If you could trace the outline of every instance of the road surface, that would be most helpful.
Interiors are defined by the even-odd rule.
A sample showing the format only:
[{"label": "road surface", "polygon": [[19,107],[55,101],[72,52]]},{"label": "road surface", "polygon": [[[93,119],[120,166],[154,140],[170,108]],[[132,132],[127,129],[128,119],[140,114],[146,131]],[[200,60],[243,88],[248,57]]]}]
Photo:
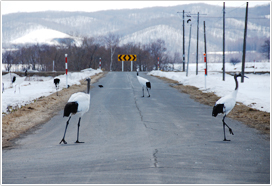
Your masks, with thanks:
[{"label": "road surface", "polygon": [[[136,72],[109,72],[106,76],[93,85],[95,87],[91,90],[92,98],[90,110],[82,117],[79,140],[86,142],[81,144],[75,144],[78,118],[72,116],[66,135],[67,144],[58,144],[62,138],[67,119],[67,117],[63,118],[63,110],[49,121],[31,133],[18,140],[16,148],[2,150],[2,184],[9,184],[258,184],[270,184],[270,144],[266,137],[254,129],[248,127],[238,121],[226,118],[226,123],[233,129],[234,135],[226,134],[230,142],[223,142],[222,116],[212,117],[212,107],[198,103],[188,97],[189,95],[181,93],[161,80],[141,72],[140,76],[147,78],[151,81],[151,97],[142,97],[142,90],[136,78]],[[104,88],[98,88],[99,84],[103,84]]]}]

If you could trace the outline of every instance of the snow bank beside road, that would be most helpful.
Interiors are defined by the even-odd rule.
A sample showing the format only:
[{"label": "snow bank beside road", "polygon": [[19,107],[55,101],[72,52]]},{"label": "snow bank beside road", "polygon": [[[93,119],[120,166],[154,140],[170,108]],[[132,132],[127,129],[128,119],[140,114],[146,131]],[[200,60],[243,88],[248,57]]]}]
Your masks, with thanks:
[{"label": "snow bank beside road", "polygon": [[[186,77],[186,72],[164,72],[155,70],[148,73],[148,75],[152,75],[156,76],[165,77],[169,79],[175,80],[185,85],[189,85],[197,87],[202,91],[213,92],[218,96],[221,97],[233,91],[235,87],[235,82],[233,76],[226,74],[225,81],[222,81],[222,73],[218,72],[210,72],[206,78],[206,90],[205,87],[205,77],[204,72],[201,72],[197,75],[190,73],[188,77]],[[239,85],[239,89],[237,97],[237,102],[240,102],[252,108],[259,109],[257,110],[265,111],[270,113],[270,74],[246,74],[247,78],[244,79],[244,83],[241,83],[240,77],[238,79]]]},{"label": "snow bank beside road", "polygon": [[[42,96],[47,96],[51,94],[56,92],[55,84],[53,82],[54,77],[36,77],[38,76],[32,78],[28,81],[25,80],[25,77],[21,77],[13,73],[5,75],[1,77],[4,84],[5,89],[2,95],[2,113],[8,111],[7,107],[20,107],[27,104],[32,102],[36,99]],[[86,69],[80,72],[76,72],[68,73],[68,83],[70,86],[75,84],[79,85],[81,80],[99,73],[103,71],[101,70]],[[59,90],[66,88],[66,74],[55,77],[60,79]],[[16,81],[12,88],[11,79],[12,76],[16,76]],[[16,94],[14,92],[16,84]],[[20,85],[20,93],[18,88]]]}]

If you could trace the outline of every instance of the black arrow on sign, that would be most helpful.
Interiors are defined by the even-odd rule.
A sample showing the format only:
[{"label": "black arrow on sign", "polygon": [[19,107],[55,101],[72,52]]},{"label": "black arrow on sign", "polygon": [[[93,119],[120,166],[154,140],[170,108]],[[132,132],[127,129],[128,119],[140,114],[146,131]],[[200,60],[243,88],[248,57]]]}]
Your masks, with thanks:
[{"label": "black arrow on sign", "polygon": [[122,61],[126,61],[125,56],[126,58],[126,55],[122,55]]},{"label": "black arrow on sign", "polygon": [[129,58],[128,61],[131,61],[131,55],[128,55]]},{"label": "black arrow on sign", "polygon": [[120,61],[122,61],[121,56],[122,58],[122,55],[118,55],[119,62]]},{"label": "black arrow on sign", "polygon": [[135,60],[136,55],[131,55],[132,59],[132,61],[136,61]]}]

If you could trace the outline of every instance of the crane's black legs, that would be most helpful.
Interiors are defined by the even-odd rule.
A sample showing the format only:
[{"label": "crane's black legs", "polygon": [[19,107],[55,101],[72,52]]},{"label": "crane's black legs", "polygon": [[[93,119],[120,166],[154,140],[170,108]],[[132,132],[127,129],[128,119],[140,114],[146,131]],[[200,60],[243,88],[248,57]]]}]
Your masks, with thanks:
[{"label": "crane's black legs", "polygon": [[150,97],[149,90],[148,92],[148,88],[146,88],[149,96],[147,97]]},{"label": "crane's black legs", "polygon": [[[147,86],[146,89],[148,93],[148,97],[150,97],[150,96]],[[143,95],[142,97],[144,97],[144,87],[142,87]]]},{"label": "crane's black legs", "polygon": [[234,135],[234,133],[233,133],[231,128],[226,124],[224,120],[226,116],[225,114],[222,121],[223,122],[223,126],[224,136],[224,140],[222,141],[229,141],[231,140],[227,140],[225,134],[225,127],[226,125],[229,129],[230,134]]},{"label": "crane's black legs", "polygon": [[56,85],[56,93],[58,97],[58,92],[57,87]]},{"label": "crane's black legs", "polygon": [[66,132],[69,122],[69,121],[71,117],[72,116],[70,116],[67,122],[64,134],[63,139],[61,140],[59,144],[61,144],[63,142],[64,144],[68,144],[67,143],[65,140],[65,136]]},{"label": "crane's black legs", "polygon": [[79,137],[79,129],[80,125],[81,117],[79,117],[78,125],[77,136],[77,141],[74,143],[83,143],[85,142],[80,142],[78,141]]}]

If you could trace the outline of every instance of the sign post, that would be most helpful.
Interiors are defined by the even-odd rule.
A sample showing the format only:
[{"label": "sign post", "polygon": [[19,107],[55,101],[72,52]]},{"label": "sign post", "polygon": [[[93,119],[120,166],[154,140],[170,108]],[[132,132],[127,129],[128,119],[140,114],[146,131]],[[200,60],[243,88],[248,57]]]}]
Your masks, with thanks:
[{"label": "sign post", "polygon": [[206,83],[207,69],[207,65],[206,58],[206,54],[204,52],[204,59],[205,73],[205,90],[206,88]]},{"label": "sign post", "polygon": [[65,61],[66,75],[66,86],[68,89],[68,69],[67,58],[67,54],[65,54]]},{"label": "sign post", "polygon": [[122,73],[124,70],[124,61],[122,61]]},{"label": "sign post", "polygon": [[124,61],[131,61],[131,71],[133,71],[133,61],[136,61],[137,59],[137,55],[120,55],[119,53],[118,57],[118,61],[122,61],[122,73],[124,70]]},{"label": "sign post", "polygon": [[158,71],[159,69],[159,56],[158,58]]},{"label": "sign post", "polygon": [[101,58],[99,58],[99,68],[101,71]]}]

